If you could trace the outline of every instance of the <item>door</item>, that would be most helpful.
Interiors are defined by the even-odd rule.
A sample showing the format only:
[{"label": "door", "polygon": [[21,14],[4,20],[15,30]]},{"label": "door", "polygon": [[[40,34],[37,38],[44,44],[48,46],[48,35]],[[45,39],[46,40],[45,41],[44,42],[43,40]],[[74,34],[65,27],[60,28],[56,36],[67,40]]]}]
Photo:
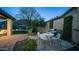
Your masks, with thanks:
[{"label": "door", "polygon": [[63,40],[70,41],[72,41],[72,23],[73,17],[71,16],[67,16],[69,17],[65,17],[64,20],[63,33]]},{"label": "door", "polygon": [[53,29],[53,21],[50,21],[50,29]]}]

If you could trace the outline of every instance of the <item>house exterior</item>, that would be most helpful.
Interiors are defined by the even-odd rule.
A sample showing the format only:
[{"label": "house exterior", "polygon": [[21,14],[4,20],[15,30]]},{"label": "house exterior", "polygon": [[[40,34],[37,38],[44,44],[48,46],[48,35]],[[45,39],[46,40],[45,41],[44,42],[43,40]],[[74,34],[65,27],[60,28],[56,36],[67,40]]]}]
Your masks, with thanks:
[{"label": "house exterior", "polygon": [[[69,32],[72,32],[70,34],[72,39],[71,39],[72,41],[79,43],[79,8],[78,7],[73,7],[69,9],[67,12],[64,13],[64,14],[58,17],[58,18],[52,19],[53,22],[53,27],[52,28],[55,28],[62,31],[64,33],[65,32],[67,35]],[[67,27],[69,25],[71,29],[70,30],[68,30],[69,27]],[[50,30],[50,25],[48,25]],[[51,20],[50,21],[48,21],[50,24]],[[68,35],[65,36],[67,37]],[[70,40],[69,38],[68,40]],[[70,17],[70,20],[69,17]],[[71,22],[69,23],[69,22]],[[67,25],[67,26],[66,25]],[[66,27],[66,28],[65,27]],[[65,29],[64,28],[65,28]],[[72,33],[72,34],[71,34]]]},{"label": "house exterior", "polygon": [[57,29],[61,31],[63,31],[63,28],[64,18],[59,18],[61,19],[58,19],[54,21],[53,22],[53,28]]},{"label": "house exterior", "polygon": [[11,28],[12,30],[11,26],[12,28],[11,23],[13,21],[15,21],[15,18],[10,15],[6,12],[0,8],[0,19],[8,21],[7,22],[7,36],[11,36]]}]

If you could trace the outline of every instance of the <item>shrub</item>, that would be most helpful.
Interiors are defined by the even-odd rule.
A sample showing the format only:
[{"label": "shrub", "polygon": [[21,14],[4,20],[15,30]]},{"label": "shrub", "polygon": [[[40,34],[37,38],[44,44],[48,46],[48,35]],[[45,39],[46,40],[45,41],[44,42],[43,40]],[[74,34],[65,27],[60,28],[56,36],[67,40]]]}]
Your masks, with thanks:
[{"label": "shrub", "polygon": [[28,34],[31,35],[33,30],[32,26],[31,28],[30,26],[28,29]]},{"label": "shrub", "polygon": [[34,39],[29,39],[23,42],[23,50],[26,51],[35,51],[36,49],[36,45],[37,47],[36,42]]},{"label": "shrub", "polygon": [[31,39],[28,39],[18,42],[19,44],[18,46],[16,42],[14,49],[16,51],[22,50],[20,51],[35,51],[37,46],[36,41],[37,40]]}]

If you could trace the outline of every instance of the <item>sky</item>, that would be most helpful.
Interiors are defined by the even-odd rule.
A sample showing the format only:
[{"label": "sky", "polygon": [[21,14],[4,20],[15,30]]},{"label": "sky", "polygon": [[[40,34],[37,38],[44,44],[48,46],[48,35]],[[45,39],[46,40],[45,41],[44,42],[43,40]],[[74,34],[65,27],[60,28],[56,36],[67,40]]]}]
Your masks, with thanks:
[{"label": "sky", "polygon": [[[47,21],[57,16],[59,16],[66,12],[66,11],[70,9],[69,7],[35,7],[36,11],[44,18],[45,18],[45,21]],[[17,7],[1,7],[2,9],[11,15],[16,18],[16,14],[19,14],[19,9],[21,8]]]}]

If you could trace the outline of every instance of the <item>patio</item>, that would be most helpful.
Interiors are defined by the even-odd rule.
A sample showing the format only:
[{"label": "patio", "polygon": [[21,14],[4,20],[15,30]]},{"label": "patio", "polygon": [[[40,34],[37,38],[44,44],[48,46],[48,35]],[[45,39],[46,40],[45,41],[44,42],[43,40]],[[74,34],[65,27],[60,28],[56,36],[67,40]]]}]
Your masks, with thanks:
[{"label": "patio", "polygon": [[4,36],[0,37],[0,50],[1,50],[4,51],[2,50],[7,51],[12,51],[13,48],[16,42],[23,40],[27,38],[27,34],[20,34],[18,35],[13,35],[9,37],[10,36]]},{"label": "patio", "polygon": [[[67,49],[72,47],[74,46],[70,43],[66,41],[60,39],[59,43],[57,42],[53,43],[53,40],[51,40],[51,45],[50,47],[50,42],[47,40],[36,39],[36,36],[32,36],[32,38],[35,38],[37,43],[37,51],[59,51]],[[28,36],[27,34],[19,34],[17,35],[13,35],[9,37],[5,36],[0,37],[0,51],[12,51],[14,47],[15,43],[26,39],[27,37],[28,39],[27,35]],[[60,42],[60,46],[59,44]],[[54,46],[54,44],[55,44],[55,45]]]},{"label": "patio", "polygon": [[[40,40],[43,42],[39,42],[42,44],[38,45],[40,44],[37,45],[37,50],[40,51],[60,51],[65,50],[69,48],[74,47],[72,44],[66,41],[62,40],[59,41],[61,42],[56,43],[58,42],[54,42],[54,43],[53,45],[53,40],[51,40],[51,44],[52,42],[51,47],[49,41],[47,40]],[[39,43],[38,40],[37,43]]]},{"label": "patio", "polygon": [[[0,18],[2,20],[3,19],[3,20],[6,20],[7,22],[6,24],[7,24],[7,28],[6,28],[6,36],[3,36],[4,33],[3,33],[4,31],[1,32],[1,34],[2,36],[0,37],[0,50],[5,50],[5,51],[12,51],[14,46],[16,42],[21,41],[29,37],[27,37],[28,35],[27,34],[22,34],[22,33],[17,35],[15,34],[15,35],[12,35],[12,26],[11,25],[12,23],[10,22],[15,21],[16,19],[1,9],[0,9]],[[34,36],[31,36],[32,39],[36,39],[36,42],[37,42],[37,49],[38,51],[61,51],[61,50],[67,49],[75,46],[70,43],[70,42],[67,42],[67,41],[63,40],[60,39],[60,37],[61,35],[59,36],[59,38],[57,38],[57,35],[56,38],[53,37],[53,39],[50,38],[55,35],[50,35],[50,33],[47,33],[47,34],[43,33],[45,36],[47,36],[47,37],[43,37],[43,35],[41,35],[41,39],[40,38],[38,38],[35,36],[35,37]],[[45,38],[43,39],[43,38]],[[49,42],[49,41],[51,41]],[[48,26],[47,26],[48,27]],[[30,30],[30,29],[29,29]],[[16,33],[16,32],[15,32]],[[71,36],[70,36],[71,37]],[[34,38],[33,38],[34,37]],[[36,38],[37,38],[37,39]],[[57,38],[57,39],[56,38]],[[64,38],[65,39],[65,38]],[[67,38],[68,39],[68,38]],[[56,40],[55,40],[56,39]],[[17,48],[17,47],[16,48]]]}]

